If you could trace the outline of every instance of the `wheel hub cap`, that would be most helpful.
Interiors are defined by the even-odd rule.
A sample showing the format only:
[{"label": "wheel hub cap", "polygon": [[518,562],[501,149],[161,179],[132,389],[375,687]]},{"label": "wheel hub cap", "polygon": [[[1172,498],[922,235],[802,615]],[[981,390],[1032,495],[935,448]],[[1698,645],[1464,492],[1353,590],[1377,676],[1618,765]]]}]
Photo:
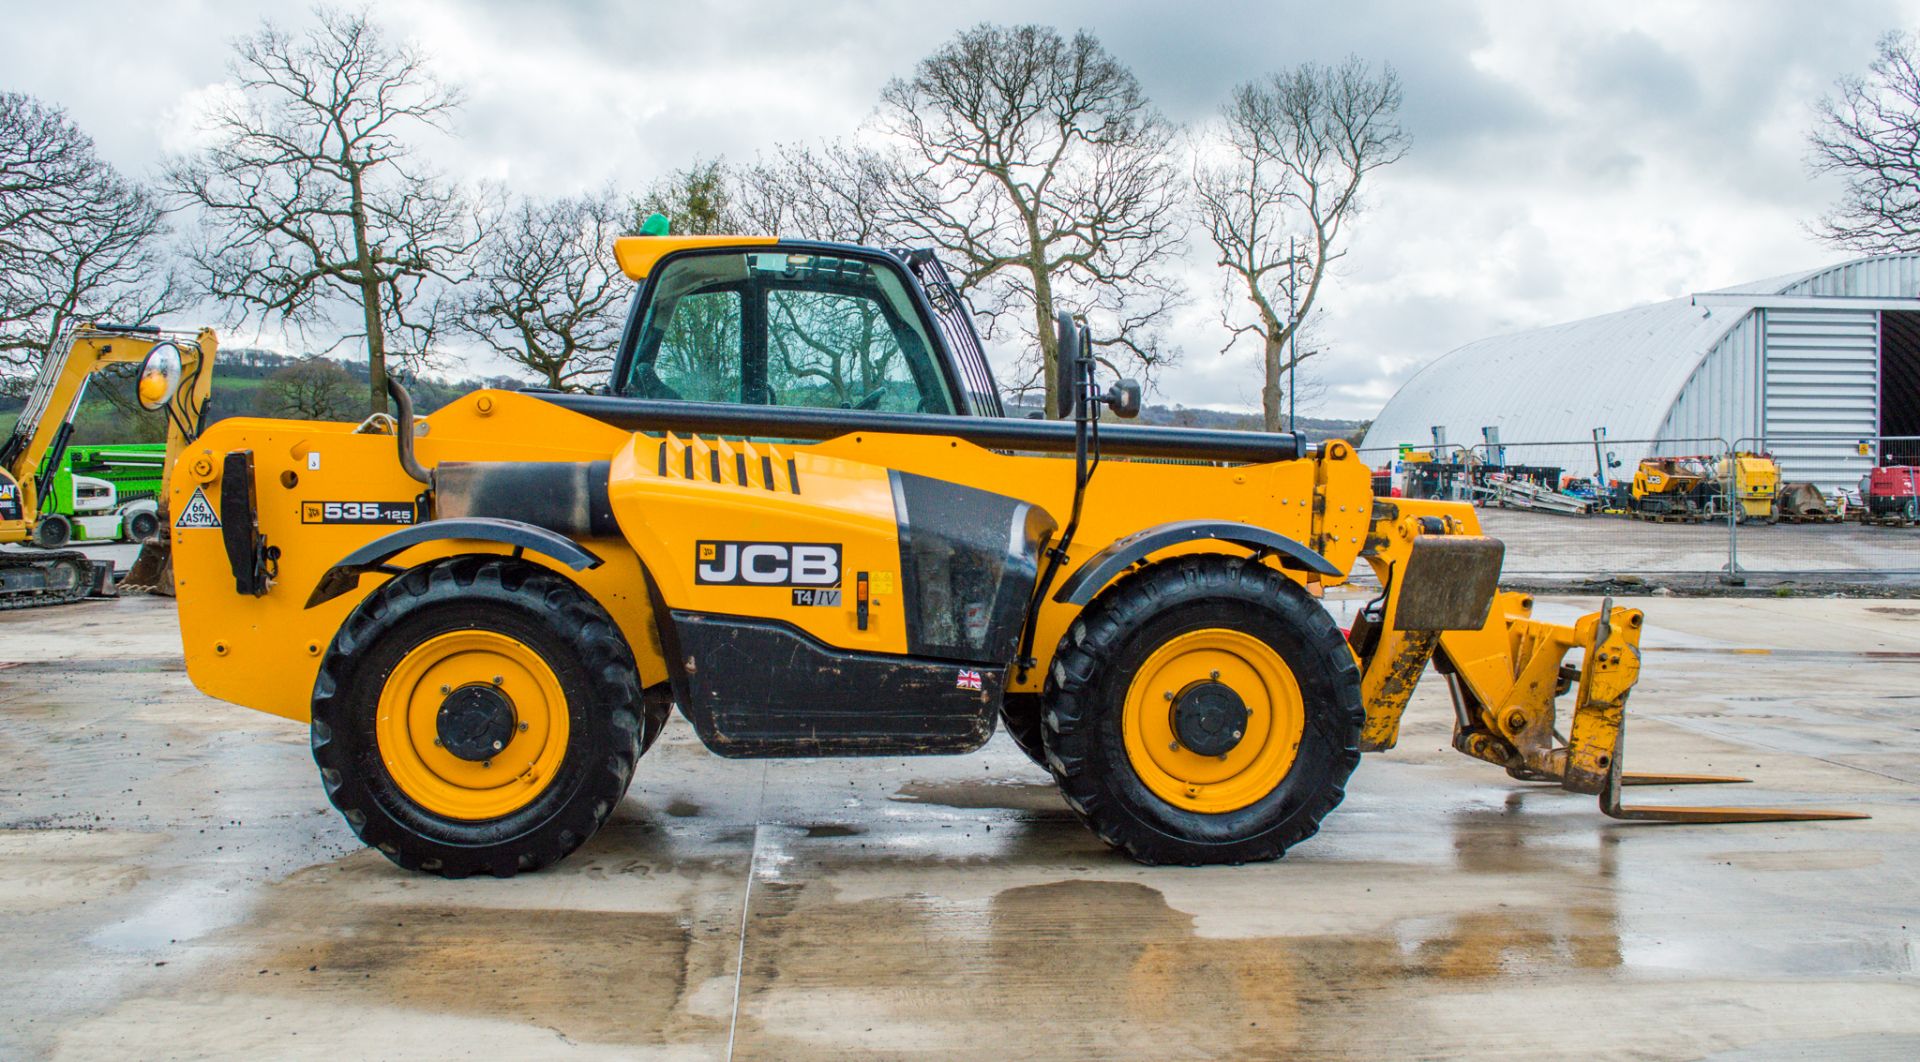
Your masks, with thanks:
[{"label": "wheel hub cap", "polygon": [[1261,800],[1288,776],[1303,740],[1305,713],[1301,690],[1285,660],[1268,643],[1246,632],[1224,628],[1203,628],[1178,635],[1156,648],[1138,667],[1127,689],[1121,723],[1128,761],[1140,781],[1157,796],[1181,810],[1211,814],[1231,812]]},{"label": "wheel hub cap", "polygon": [[567,697],[554,671],[532,647],[509,635],[490,630],[462,629],[434,636],[410,649],[387,676],[376,707],[375,736],[382,765],[402,794],[428,813],[456,820],[479,821],[511,814],[532,802],[554,781],[566,758],[571,724]]},{"label": "wheel hub cap", "polygon": [[1172,724],[1175,735],[1181,745],[1202,756],[1223,756],[1239,744],[1245,733],[1250,713],[1243,700],[1229,687],[1217,681],[1208,680],[1190,685],[1178,695],[1174,703]]},{"label": "wheel hub cap", "polygon": [[504,749],[515,733],[516,723],[512,702],[496,688],[490,685],[472,684],[453,690],[442,702],[436,717],[437,737],[442,747],[455,756],[470,762],[483,762],[491,759]]}]

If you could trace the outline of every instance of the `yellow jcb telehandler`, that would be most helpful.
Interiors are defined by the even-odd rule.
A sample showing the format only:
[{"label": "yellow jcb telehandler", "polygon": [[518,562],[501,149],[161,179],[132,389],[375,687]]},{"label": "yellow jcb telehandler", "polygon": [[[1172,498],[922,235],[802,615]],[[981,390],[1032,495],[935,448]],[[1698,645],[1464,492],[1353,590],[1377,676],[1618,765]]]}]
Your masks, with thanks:
[{"label": "yellow jcb telehandler", "polygon": [[[89,383],[95,373],[111,365],[138,365],[134,396],[144,409],[167,416],[168,463],[199,433],[210,391],[218,340],[213,331],[166,332],[154,327],[84,324],[65,329],[55,340],[29,392],[23,410],[0,446],[0,544],[30,543],[35,548],[0,550],[0,610],[75,601],[112,588],[110,564],[92,561],[78,550],[65,550],[72,532],[65,516],[42,511],[53,471],[58,468]],[[121,587],[171,593],[166,538],[145,545]]]},{"label": "yellow jcb telehandler", "polygon": [[[1465,504],[1374,499],[1367,469],[1345,441],[1309,446],[1298,436],[1102,425],[1101,412],[1137,413],[1136,384],[1096,385],[1084,330],[1062,319],[1058,421],[1007,418],[964,304],[934,256],[766,237],[622,237],[614,255],[637,286],[605,393],[478,390],[420,419],[395,385],[397,415],[351,424],[228,418],[209,429],[177,464],[169,489],[182,634],[190,677],[207,694],[306,723],[325,792],[360,838],[401,866],[451,876],[533,870],[565,857],[603,825],[676,706],[708,749],[725,757],[902,755],[974,751],[1002,724],[1097,834],[1140,861],[1200,864],[1270,859],[1317,832],[1363,752],[1392,748],[1414,683],[1437,660],[1453,691],[1456,747],[1521,777],[1596,795],[1609,815],[1687,820],[1826,818],[1817,811],[1621,808],[1623,709],[1640,667],[1641,612],[1610,606],[1568,627],[1531,618],[1528,597],[1496,590],[1502,551]],[[1384,588],[1347,636],[1315,595],[1365,561]]]}]

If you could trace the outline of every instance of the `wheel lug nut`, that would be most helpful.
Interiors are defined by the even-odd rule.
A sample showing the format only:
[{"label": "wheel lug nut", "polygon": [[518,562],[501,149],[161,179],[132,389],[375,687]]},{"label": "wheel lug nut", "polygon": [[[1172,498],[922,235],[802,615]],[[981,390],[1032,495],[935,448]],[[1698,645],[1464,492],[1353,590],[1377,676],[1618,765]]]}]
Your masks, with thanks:
[{"label": "wheel lug nut", "polygon": [[443,684],[440,688],[440,692],[443,696],[451,693],[451,686]]},{"label": "wheel lug nut", "polygon": [[1164,699],[1168,701],[1173,701],[1175,698],[1175,694],[1171,690],[1163,692]]},{"label": "wheel lug nut", "polygon": [[482,768],[490,768],[491,764],[490,758],[489,760],[483,760],[481,764]]},{"label": "wheel lug nut", "polygon": [[433,739],[433,745],[436,747],[442,747],[443,743],[441,739],[437,737]]},{"label": "wheel lug nut", "polygon": [[493,685],[498,686],[503,683],[503,677],[498,675],[492,677],[491,681]]},{"label": "wheel lug nut", "polygon": [[529,729],[529,725],[525,722],[518,723],[518,731],[524,733]]},{"label": "wheel lug nut", "polygon": [[1210,678],[1213,680],[1219,680],[1221,673],[1219,670],[1215,669],[1210,672]]}]

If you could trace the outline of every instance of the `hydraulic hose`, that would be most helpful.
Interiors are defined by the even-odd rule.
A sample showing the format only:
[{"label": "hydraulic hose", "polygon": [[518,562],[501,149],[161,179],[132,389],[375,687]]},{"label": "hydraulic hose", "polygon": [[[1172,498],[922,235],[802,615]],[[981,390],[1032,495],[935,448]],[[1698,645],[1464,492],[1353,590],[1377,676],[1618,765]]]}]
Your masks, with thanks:
[{"label": "hydraulic hose", "polygon": [[385,381],[387,391],[397,410],[395,429],[399,464],[408,475],[423,484],[431,485],[431,476],[417,461],[414,450],[414,419],[412,402],[407,392],[391,375]]}]

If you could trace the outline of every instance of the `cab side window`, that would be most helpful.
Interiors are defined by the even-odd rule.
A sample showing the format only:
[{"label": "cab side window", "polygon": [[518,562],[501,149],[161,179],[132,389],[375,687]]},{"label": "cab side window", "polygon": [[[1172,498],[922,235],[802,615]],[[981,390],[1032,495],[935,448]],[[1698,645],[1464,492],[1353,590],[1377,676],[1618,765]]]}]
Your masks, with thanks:
[{"label": "cab side window", "polygon": [[742,371],[742,299],[739,290],[715,290],[689,294],[678,299],[661,339],[653,366],[655,393],[642,396],[709,402],[739,402]]}]

